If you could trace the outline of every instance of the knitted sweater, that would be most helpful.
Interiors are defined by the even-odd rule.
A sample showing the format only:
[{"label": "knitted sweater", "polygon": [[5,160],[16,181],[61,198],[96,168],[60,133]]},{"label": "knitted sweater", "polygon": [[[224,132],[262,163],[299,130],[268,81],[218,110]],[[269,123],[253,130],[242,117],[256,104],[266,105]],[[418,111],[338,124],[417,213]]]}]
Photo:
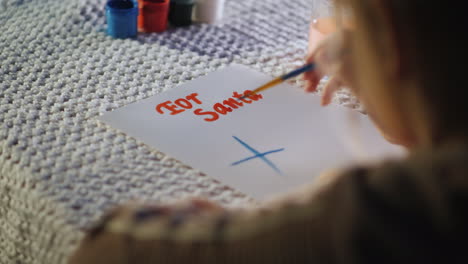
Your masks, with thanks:
[{"label": "knitted sweater", "polygon": [[133,205],[117,209],[88,234],[71,263],[223,263],[362,263],[467,263],[468,228],[466,224],[468,220],[468,147],[448,147],[435,151],[421,152],[403,161],[393,161],[371,168],[357,168],[332,176],[326,176],[321,184],[310,189],[284,198],[258,209],[236,211],[224,209],[197,201],[188,204],[175,206]]}]

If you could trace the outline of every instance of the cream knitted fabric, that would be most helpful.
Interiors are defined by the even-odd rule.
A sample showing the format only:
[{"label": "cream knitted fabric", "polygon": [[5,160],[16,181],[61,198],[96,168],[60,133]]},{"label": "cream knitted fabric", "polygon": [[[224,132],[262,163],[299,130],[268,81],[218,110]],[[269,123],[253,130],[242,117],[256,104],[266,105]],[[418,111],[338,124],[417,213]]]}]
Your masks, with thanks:
[{"label": "cream knitted fabric", "polygon": [[[278,75],[301,64],[306,51],[308,26],[311,16],[324,12],[328,6],[323,0],[227,0],[223,22],[217,25],[194,25],[187,28],[171,29],[161,34],[140,34],[136,40],[113,40],[105,34],[104,0],[0,0],[0,108],[0,263],[63,263],[82,236],[82,229],[98,219],[108,208],[133,199],[149,201],[167,201],[193,196],[203,196],[227,206],[244,206],[254,203],[252,199],[216,181],[216,175],[206,175],[97,121],[96,117],[103,113],[167,90],[233,62],[246,65],[272,75]],[[345,93],[337,99],[345,104],[356,105]]]}]

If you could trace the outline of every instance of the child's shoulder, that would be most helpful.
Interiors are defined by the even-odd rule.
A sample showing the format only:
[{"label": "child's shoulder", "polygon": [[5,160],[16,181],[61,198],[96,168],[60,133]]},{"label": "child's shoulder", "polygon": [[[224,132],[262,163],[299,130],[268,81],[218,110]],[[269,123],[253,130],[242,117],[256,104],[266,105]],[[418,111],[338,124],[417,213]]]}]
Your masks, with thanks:
[{"label": "child's shoulder", "polygon": [[468,221],[468,205],[468,146],[462,145],[448,146],[434,150],[421,150],[413,152],[408,158],[401,160],[388,161],[372,168],[356,168],[345,173],[340,177],[343,183],[347,182],[345,189],[352,190],[354,204],[361,209],[367,217],[385,219],[391,222],[394,221],[408,224],[407,220],[412,221],[417,219],[433,224],[434,230],[447,225],[453,227],[463,218],[463,222]]}]

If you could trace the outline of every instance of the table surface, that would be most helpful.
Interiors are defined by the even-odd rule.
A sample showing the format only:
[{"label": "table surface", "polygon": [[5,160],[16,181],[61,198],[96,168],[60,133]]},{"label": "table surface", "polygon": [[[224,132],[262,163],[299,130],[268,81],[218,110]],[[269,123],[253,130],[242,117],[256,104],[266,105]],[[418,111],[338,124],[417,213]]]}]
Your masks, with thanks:
[{"label": "table surface", "polygon": [[[302,64],[307,51],[308,28],[311,17],[324,13],[329,7],[325,0],[226,0],[224,19],[217,25],[198,24],[184,28],[171,29],[161,34],[139,34],[137,39],[120,40],[112,39],[105,34],[104,1],[93,0],[0,0],[0,130],[0,249],[0,263],[63,263],[82,237],[82,229],[94,222],[109,208],[133,199],[148,201],[168,201],[195,196],[203,196],[227,206],[244,206],[254,203],[252,199],[218,182],[215,175],[207,175],[116,130],[97,121],[100,114],[170,89],[232,63],[242,64],[274,76],[279,75]],[[342,96],[339,101],[350,104],[348,97]]]}]

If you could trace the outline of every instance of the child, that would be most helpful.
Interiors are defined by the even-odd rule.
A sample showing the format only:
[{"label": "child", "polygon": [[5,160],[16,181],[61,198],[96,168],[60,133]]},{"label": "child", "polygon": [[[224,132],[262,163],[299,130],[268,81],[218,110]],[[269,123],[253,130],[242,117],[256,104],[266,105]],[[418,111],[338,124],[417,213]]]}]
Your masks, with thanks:
[{"label": "child", "polygon": [[406,146],[411,154],[405,160],[389,162],[373,167],[359,167],[333,175],[326,176],[309,190],[284,198],[261,209],[243,210],[227,210],[207,201],[192,200],[178,205],[145,207],[123,207],[113,212],[97,227],[89,233],[72,259],[71,263],[326,263],[468,263],[468,109],[463,94],[465,77],[464,63],[468,60],[467,49],[465,13],[466,1],[439,2],[418,0],[337,0],[339,31],[316,47],[308,59],[321,66],[320,71],[305,75],[308,82],[306,90],[313,91],[323,74],[334,74],[325,92],[324,104],[328,103],[332,92],[344,85],[352,90],[360,100],[371,118],[390,141]]}]

